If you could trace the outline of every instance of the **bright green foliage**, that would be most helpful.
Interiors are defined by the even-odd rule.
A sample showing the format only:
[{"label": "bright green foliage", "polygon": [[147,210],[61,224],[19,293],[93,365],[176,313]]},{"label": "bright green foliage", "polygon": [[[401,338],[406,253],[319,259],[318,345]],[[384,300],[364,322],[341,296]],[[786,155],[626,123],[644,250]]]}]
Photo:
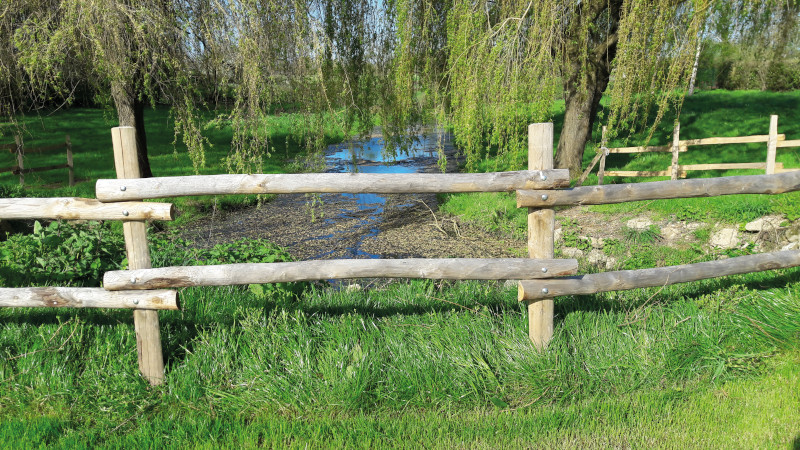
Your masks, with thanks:
[{"label": "bright green foliage", "polygon": [[85,286],[98,286],[105,271],[120,269],[124,253],[124,244],[120,230],[114,231],[108,223],[101,224],[90,222],[84,225],[74,225],[58,222],[52,222],[45,227],[36,220],[31,234],[13,234],[0,244],[0,283],[7,287],[19,287],[35,285]]}]

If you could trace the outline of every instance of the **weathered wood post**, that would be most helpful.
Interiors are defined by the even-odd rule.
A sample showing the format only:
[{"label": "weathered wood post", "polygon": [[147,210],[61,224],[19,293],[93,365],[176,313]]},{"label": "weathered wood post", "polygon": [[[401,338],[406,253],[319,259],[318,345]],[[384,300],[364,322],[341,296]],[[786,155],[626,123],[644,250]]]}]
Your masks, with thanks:
[{"label": "weathered wood post", "polygon": [[19,173],[19,177],[20,185],[24,187],[24,171],[23,173],[24,168],[23,153],[24,152],[23,143],[19,135],[15,136],[16,150],[17,162]]},{"label": "weathered wood post", "polygon": [[680,148],[680,123],[676,120],[674,125],[673,136],[673,140],[671,150],[672,154],[671,173],[671,180],[677,180],[679,176],[679,166],[678,164]]},{"label": "weathered wood post", "polygon": [[[134,322],[137,344],[139,368],[143,376],[153,385],[161,385],[164,380],[164,365],[160,337],[159,322],[157,312],[153,310],[134,310]],[[117,177],[121,179],[128,178],[140,178],[141,175],[137,157],[135,127],[114,127],[112,131],[112,139]],[[129,269],[145,269],[152,268],[146,233],[146,223],[143,219],[123,222],[123,229],[128,259]]]},{"label": "weathered wood post", "polygon": [[[535,208],[529,208],[528,219],[528,250],[530,258],[541,258],[552,259],[554,255],[554,238],[555,216],[553,209]],[[553,169],[553,123],[538,123],[528,125],[528,170],[544,170]],[[553,333],[553,322],[554,304],[552,299],[537,300],[527,302],[529,325],[529,338],[539,350],[544,350],[552,337]]]},{"label": "weathered wood post", "polygon": [[607,132],[607,126],[602,126],[602,140],[601,151],[602,155],[600,161],[600,165],[598,171],[598,185],[603,185],[604,181],[606,158],[609,153],[607,148],[607,140],[606,136]]},{"label": "weathered wood post", "polygon": [[69,135],[66,135],[65,142],[66,146],[67,160],[67,164],[69,176],[69,186],[74,186],[75,182],[74,175],[74,169],[73,156],[70,137]]},{"label": "weathered wood post", "polygon": [[778,115],[770,115],[770,121],[768,143],[766,166],[766,169],[765,173],[769,175],[775,174],[778,132]]}]

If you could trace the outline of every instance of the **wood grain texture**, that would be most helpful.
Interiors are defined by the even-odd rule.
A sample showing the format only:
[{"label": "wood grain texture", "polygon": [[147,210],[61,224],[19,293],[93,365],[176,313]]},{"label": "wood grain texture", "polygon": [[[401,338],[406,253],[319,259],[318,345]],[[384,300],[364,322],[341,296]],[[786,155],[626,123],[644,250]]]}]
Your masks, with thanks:
[{"label": "wood grain texture", "polygon": [[671,150],[672,152],[672,159],[670,171],[670,175],[672,180],[677,180],[679,176],[679,169],[678,165],[679,161],[679,156],[681,145],[679,136],[680,130],[680,125],[677,121],[674,126],[673,135],[673,142]]},{"label": "wood grain texture", "polygon": [[[587,186],[564,190],[555,190],[517,191],[517,207],[541,207],[552,206],[609,204],[633,201],[678,198],[689,198],[741,194],[778,194],[800,190],[800,172],[792,171],[774,175],[756,175],[654,182],[621,184],[601,186]],[[542,199],[542,195],[548,195],[547,200]]]},{"label": "wood grain texture", "polygon": [[120,291],[110,292],[102,288],[34,287],[32,288],[0,288],[0,307],[57,307],[80,308],[115,308],[153,310],[178,310],[178,305],[177,291],[169,290],[133,291]]},{"label": "wood grain texture", "polygon": [[[553,209],[528,208],[528,252],[530,258],[539,259],[552,259],[554,255],[554,245],[555,213]],[[554,136],[553,123],[539,123],[530,125],[528,129],[528,170],[551,170],[554,166],[553,150]],[[552,338],[554,327],[553,321],[554,313],[554,305],[551,299],[538,300],[527,303],[529,327],[529,337],[536,348],[541,351],[545,349]],[[605,153],[602,154],[600,171],[602,172],[605,162]]]},{"label": "wood grain texture", "polygon": [[175,216],[174,205],[168,203],[134,202],[102,203],[93,199],[63,197],[61,198],[7,198],[0,199],[0,219],[35,219],[70,220],[173,220]]},{"label": "wood grain texture", "polygon": [[[152,310],[136,310],[133,314],[137,345],[139,368],[143,376],[153,385],[163,384],[164,378],[164,364],[160,337],[159,322],[157,312]],[[112,129],[112,139],[117,177],[122,178],[137,178],[141,176],[136,150],[136,136],[134,127],[117,127]],[[123,232],[125,240],[128,259],[128,264],[131,269],[147,269],[152,267],[147,240],[146,225],[145,221],[128,221],[123,223]]]},{"label": "wood grain texture", "polygon": [[423,259],[407,259],[325,260],[273,263],[252,263],[200,266],[182,266],[135,270],[109,271],[104,274],[104,288],[109,290],[152,289],[171,287],[239,285],[318,280],[381,277],[462,280],[493,280],[553,277],[577,273],[577,259],[551,259],[547,260],[522,258],[504,259],[473,259],[469,258]]},{"label": "wood grain texture", "polygon": [[566,295],[587,295],[601,292],[625,290],[648,287],[663,286],[725,276],[800,266],[800,249],[754,255],[750,255],[715,261],[659,268],[609,272],[546,280],[525,280],[520,282],[518,298],[521,302]]},{"label": "wood grain texture", "polygon": [[422,174],[319,173],[297,174],[264,174],[206,175],[152,178],[132,180],[97,180],[96,195],[100,201],[110,202],[127,200],[202,195],[245,194],[332,193],[444,193],[467,192],[500,192],[521,189],[544,189],[569,186],[569,175],[567,170],[550,170],[545,172],[539,171],[524,171],[470,174]]}]

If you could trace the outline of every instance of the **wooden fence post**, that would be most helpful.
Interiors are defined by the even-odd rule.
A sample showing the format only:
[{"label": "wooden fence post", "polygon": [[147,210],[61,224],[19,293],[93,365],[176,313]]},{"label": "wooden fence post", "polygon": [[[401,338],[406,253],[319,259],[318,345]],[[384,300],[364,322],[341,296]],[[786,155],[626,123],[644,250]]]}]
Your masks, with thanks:
[{"label": "wooden fence post", "polygon": [[[529,208],[528,219],[528,250],[530,258],[541,258],[552,259],[554,255],[554,238],[555,218],[554,209]],[[553,169],[553,123],[538,123],[528,125],[528,170],[546,170]],[[527,302],[529,326],[529,337],[538,350],[544,350],[552,337],[553,333],[553,320],[554,304],[552,299],[546,299]]]},{"label": "wooden fence post", "polygon": [[23,154],[24,149],[23,148],[23,142],[18,134],[15,138],[17,159],[17,163],[19,172],[19,177],[20,185],[24,187],[24,175],[23,171],[24,167]]},{"label": "wooden fence post", "polygon": [[[164,365],[160,337],[159,322],[157,312],[153,310],[135,310],[134,315],[134,322],[137,344],[139,368],[143,376],[153,385],[161,385],[164,380]],[[116,127],[111,129],[117,178],[141,178],[137,155],[135,127]],[[147,240],[145,221],[124,221],[123,228],[127,252],[129,269],[146,269],[152,267]]]},{"label": "wooden fence post", "polygon": [[75,182],[74,175],[74,169],[73,156],[70,137],[69,135],[66,135],[65,141],[66,145],[67,159],[67,164],[69,175],[69,186],[74,186]]},{"label": "wooden fence post", "polygon": [[676,120],[674,125],[673,136],[673,141],[671,149],[672,153],[671,176],[671,180],[677,180],[679,176],[679,168],[678,161],[680,150],[680,123]]},{"label": "wooden fence post", "polygon": [[765,173],[769,175],[775,174],[776,164],[777,143],[778,133],[777,131],[778,127],[778,115],[771,115],[770,120],[768,144],[766,165],[766,169]]},{"label": "wooden fence post", "polygon": [[604,181],[605,170],[606,158],[609,153],[607,148],[607,140],[606,136],[607,132],[607,126],[603,126],[602,131],[602,155],[600,161],[600,165],[598,171],[598,185],[603,185]]}]

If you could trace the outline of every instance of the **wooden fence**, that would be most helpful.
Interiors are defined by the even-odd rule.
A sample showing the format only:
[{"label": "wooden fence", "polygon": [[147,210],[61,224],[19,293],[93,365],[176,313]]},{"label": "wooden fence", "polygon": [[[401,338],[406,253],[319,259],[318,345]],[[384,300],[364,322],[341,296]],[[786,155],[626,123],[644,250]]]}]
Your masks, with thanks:
[{"label": "wooden fence", "polygon": [[[686,177],[688,171],[699,171],[745,169],[765,170],[765,174],[773,174],[800,169],[785,169],[782,163],[776,162],[777,148],[800,147],[800,140],[786,140],[785,134],[778,134],[778,116],[773,114],[770,118],[769,134],[734,137],[713,137],[685,140],[680,140],[680,124],[676,122],[673,131],[672,145],[654,146],[641,146],[610,148],[606,148],[606,140],[607,128],[603,127],[601,146],[600,150],[583,173],[578,182],[578,187],[582,184],[593,169],[599,162],[598,175],[598,185],[602,185],[606,176],[631,177],[645,177],[670,176],[672,180]],[[750,144],[753,143],[767,143],[765,162],[698,164],[679,165],[679,155],[688,151],[690,146],[700,146],[734,144]],[[664,152],[672,154],[672,161],[670,166],[664,170],[641,171],[606,170],[606,157],[610,154],[630,154],[647,153]]]},{"label": "wooden fence", "polygon": [[[553,170],[553,128],[551,122],[529,126],[529,166],[527,171],[481,174],[360,174],[220,175],[139,179],[134,128],[122,127],[111,129],[118,180],[97,180],[96,199],[0,199],[0,218],[33,218],[122,220],[129,265],[129,269],[104,273],[104,288],[34,288],[0,289],[0,306],[108,307],[133,309],[140,371],[152,384],[163,384],[164,374],[157,310],[178,308],[177,293],[169,288],[366,277],[397,277],[401,278],[519,280],[519,300],[527,302],[530,338],[538,350],[545,349],[553,333],[553,297],[674,284],[721,276],[800,265],[800,251],[783,251],[688,265],[577,276],[578,262],[574,259],[554,259],[555,206],[610,203],[638,200],[740,194],[775,194],[800,190],[800,172],[765,175],[561,189],[569,185],[567,170]],[[184,195],[327,192],[345,193],[494,192],[517,191],[518,206],[528,208],[528,258],[490,259],[436,259],[336,260],[152,268],[147,242],[146,220],[172,220],[174,213],[173,205],[140,201]]]},{"label": "wooden fence", "polygon": [[[19,181],[20,185],[24,185],[25,181],[25,174],[68,168],[68,180],[69,186],[74,186],[75,182],[74,173],[74,165],[71,141],[69,135],[66,135],[65,142],[48,146],[38,147],[26,148],[20,138],[16,137],[14,144],[10,144],[0,145],[0,150],[7,150],[16,155],[16,165],[10,167],[0,168],[0,173],[9,172],[19,176]],[[32,154],[40,154],[52,152],[64,149],[66,152],[66,163],[47,166],[33,167],[26,167],[25,162],[25,156]]]}]

